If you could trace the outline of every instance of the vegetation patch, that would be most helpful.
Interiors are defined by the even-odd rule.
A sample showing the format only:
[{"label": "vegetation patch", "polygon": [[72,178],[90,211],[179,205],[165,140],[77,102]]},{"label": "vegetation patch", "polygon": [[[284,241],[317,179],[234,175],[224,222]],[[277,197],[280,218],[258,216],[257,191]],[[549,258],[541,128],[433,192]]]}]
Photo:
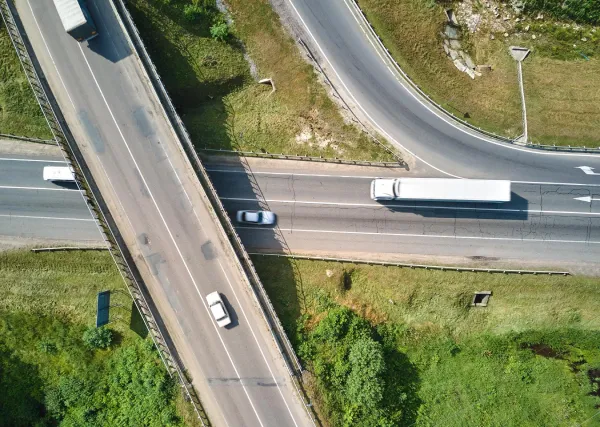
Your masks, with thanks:
[{"label": "vegetation patch", "polygon": [[[189,411],[181,402],[177,386],[164,368],[159,356],[145,330],[131,331],[129,321],[135,309],[123,288],[122,280],[108,253],[80,252],[35,254],[24,251],[0,253],[0,375],[0,425],[12,426],[27,425],[62,425],[95,426],[100,425],[173,426],[182,425]],[[113,289],[113,303],[122,307],[112,307],[114,321],[109,326],[98,329],[93,327],[97,291]]]},{"label": "vegetation patch", "polygon": [[[357,425],[478,426],[511,425],[598,425],[594,416],[600,404],[597,386],[600,369],[599,326],[596,304],[600,295],[599,279],[582,277],[532,276],[431,271],[311,261],[296,261],[257,256],[253,260],[286,330],[309,373],[307,384],[319,415],[331,426]],[[483,288],[494,292],[487,307],[471,307],[473,293]],[[367,372],[359,386],[368,391],[360,400],[354,397],[353,369]],[[363,364],[351,356],[356,345],[373,365]],[[353,279],[350,290],[340,285],[349,271]]]},{"label": "vegetation patch", "polygon": [[[533,51],[523,65],[527,105],[529,137],[535,143],[595,147],[600,146],[596,123],[600,122],[600,57],[599,42],[600,32],[593,14],[583,21],[578,18],[586,8],[597,9],[597,1],[543,1],[531,0],[504,2],[492,0],[435,1],[407,0],[357,0],[384,43],[401,66],[415,82],[437,102],[449,111],[477,126],[510,137],[517,137],[522,133],[521,110],[515,61],[509,56],[508,49],[512,44],[529,48]],[[444,52],[442,35],[447,21],[445,8],[454,8],[460,16],[459,23],[462,29],[462,44],[476,65],[491,65],[491,70],[473,80],[466,74],[458,70]],[[580,23],[555,20],[575,19]]]},{"label": "vegetation patch", "polygon": [[[318,155],[330,157],[383,160],[393,160],[391,156],[355,127],[344,122],[336,106],[329,98],[310,65],[301,57],[294,42],[285,32],[267,0],[240,1],[234,0],[227,2],[233,21],[229,26],[225,18],[216,8],[214,0],[131,0],[128,5],[153,60],[197,148],[237,149],[278,153]],[[272,87],[257,83],[258,78],[270,78],[275,82],[276,91],[272,93]],[[253,62],[253,73],[245,57],[246,51]]]},{"label": "vegetation patch", "polygon": [[20,63],[3,22],[0,19],[0,133],[42,138],[51,138],[51,134]]}]

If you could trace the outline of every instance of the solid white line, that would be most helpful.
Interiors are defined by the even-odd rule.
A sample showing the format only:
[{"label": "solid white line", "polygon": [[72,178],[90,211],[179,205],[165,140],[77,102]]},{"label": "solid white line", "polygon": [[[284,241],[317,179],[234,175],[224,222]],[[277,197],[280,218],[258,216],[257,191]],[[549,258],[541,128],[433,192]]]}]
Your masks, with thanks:
[{"label": "solid white line", "polygon": [[[392,233],[367,232],[351,231],[320,230],[300,229],[291,229],[281,228],[278,230],[294,233],[298,232],[311,233],[341,234],[356,235],[367,235],[403,237],[432,238],[466,240],[479,240],[502,241],[506,241],[554,243],[600,244],[600,241],[567,240],[549,239],[528,239],[524,238],[520,239],[513,238],[493,237],[461,236],[414,234]],[[272,228],[238,226],[236,229],[244,229],[262,231],[268,231],[273,232]]]},{"label": "solid white line", "polygon": [[0,189],[11,189],[26,190],[47,191],[58,191],[77,192],[81,192],[84,190],[74,189],[58,188],[36,187],[11,186],[0,186]]},{"label": "solid white line", "polygon": [[60,163],[64,164],[68,162],[65,161],[53,160],[30,159],[20,158],[0,158],[0,161],[10,161],[31,162],[52,163]]},{"label": "solid white line", "polygon": [[429,163],[398,142],[377,123],[362,106],[350,90],[337,71],[319,44],[306,23],[298,11],[292,0],[288,0],[297,15],[310,36],[329,65],[347,92],[366,117],[377,127],[382,134],[402,148],[417,159],[432,168],[446,175],[456,178],[460,178],[460,177],[447,172]]},{"label": "solid white line", "polygon": [[[590,153],[577,153],[549,152],[540,150],[523,148],[505,143],[499,142],[459,123],[444,113],[438,110],[426,99],[419,93],[416,93],[415,89],[405,81],[404,72],[396,61],[383,46],[378,50],[363,29],[363,33],[367,35],[367,39],[374,48],[379,57],[383,59],[379,50],[382,51],[395,67],[399,69],[398,75],[393,75],[396,79],[411,96],[426,108],[433,114],[448,124],[464,133],[477,138],[485,142],[505,148],[528,153],[542,155],[581,157],[598,157],[598,154]],[[358,23],[362,31],[362,27],[356,17],[347,1],[344,0],[345,5]],[[391,71],[384,59],[384,65]],[[379,39],[374,35],[375,40],[379,43]],[[356,14],[359,14],[362,19],[362,14],[357,11]],[[370,27],[368,21],[366,25]]]},{"label": "solid white line", "polygon": [[[349,175],[321,174],[286,172],[256,171],[252,170],[249,172],[243,170],[219,169],[207,168],[207,172],[226,173],[262,175],[291,176],[289,177],[298,176],[331,178],[358,179],[370,179],[381,178],[381,176],[371,176]],[[575,186],[592,187],[600,187],[600,184],[574,183],[546,182],[538,181],[511,181],[511,183],[516,184],[547,185]],[[418,177],[413,175],[399,175],[395,177]],[[394,176],[383,176],[385,177],[394,178]]]},{"label": "solid white line", "polygon": [[27,2],[31,12],[33,18],[40,35],[45,46],[51,61],[55,68],[58,76],[69,99],[74,110],[76,111],[75,105],[68,91],[60,73],[58,72],[58,68],[51,53],[48,45],[42,32],[32,7],[29,0]]},{"label": "solid white line", "polygon": [[[441,206],[392,204],[358,203],[348,203],[308,201],[269,199],[265,199],[261,201],[273,203],[318,205],[333,206],[363,207],[381,209],[390,208],[426,209],[466,211],[499,212],[516,213],[551,214],[581,215],[586,216],[600,216],[600,212],[555,211],[527,209],[513,209],[491,208],[457,207]],[[259,201],[254,198],[236,198],[220,197],[221,200],[253,202]]]},{"label": "solid white line", "polygon": [[52,220],[76,221],[92,222],[96,222],[96,220],[92,218],[88,219],[76,218],[56,217],[38,216],[17,215],[7,214],[0,214],[0,217],[13,218],[35,219]]},{"label": "solid white line", "polygon": [[[239,307],[256,342],[258,343],[258,340],[252,327],[252,324],[248,318],[235,290],[220,260],[218,260],[218,263],[229,284],[230,288],[234,295]],[[271,375],[272,378],[276,385],[280,395],[281,396],[293,422],[295,426],[298,426],[289,406],[284,396],[278,381],[277,381],[273,372],[262,349],[259,344],[259,350]]]},{"label": "solid white line", "polygon": [[[215,323],[212,319],[212,316],[204,298],[200,291],[191,271],[158,205],[155,198],[146,181],[138,165],[115,117],[99,84],[94,73],[92,68],[87,59],[80,44],[79,45],[80,51],[87,65],[91,75],[111,117],[131,158],[134,165],[137,170],[144,185],[156,209],[185,268],[188,275],[198,294],[213,327],[237,376],[241,380],[241,377],[237,369],[221,335]],[[244,384],[241,382],[242,387],[260,425],[264,426]]]}]

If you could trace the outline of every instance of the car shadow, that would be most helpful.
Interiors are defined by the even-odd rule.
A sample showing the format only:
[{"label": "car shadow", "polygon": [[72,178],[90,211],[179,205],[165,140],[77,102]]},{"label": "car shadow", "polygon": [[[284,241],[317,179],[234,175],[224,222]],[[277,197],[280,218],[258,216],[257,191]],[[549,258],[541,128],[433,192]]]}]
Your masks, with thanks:
[{"label": "car shadow", "polygon": [[239,321],[237,313],[228,299],[224,294],[219,293],[220,296],[230,317],[231,323],[223,327],[226,329],[231,329],[239,325]]}]

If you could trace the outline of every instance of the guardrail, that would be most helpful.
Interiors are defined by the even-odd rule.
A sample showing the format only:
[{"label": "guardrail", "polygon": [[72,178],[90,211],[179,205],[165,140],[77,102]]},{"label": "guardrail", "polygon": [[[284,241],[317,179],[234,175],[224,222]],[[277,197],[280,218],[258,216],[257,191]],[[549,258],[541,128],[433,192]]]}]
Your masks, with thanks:
[{"label": "guardrail", "polygon": [[111,0],[120,20],[127,33],[153,89],[158,99],[165,115],[168,119],[201,183],[204,189],[209,202],[213,209],[214,218],[221,233],[231,244],[239,262],[238,267],[246,278],[266,322],[272,336],[285,362],[298,393],[298,397],[303,400],[306,409],[315,424],[316,417],[310,405],[306,403],[307,396],[300,383],[303,369],[266,292],[250,258],[218,196],[216,191],[195,149],[185,125],[176,111],[173,104],[153,62],[148,54],[140,34],[123,0]]},{"label": "guardrail", "polygon": [[83,246],[79,247],[55,247],[33,248],[30,251],[36,253],[41,252],[48,252],[67,251],[65,252],[72,251],[97,251],[110,250],[108,246]]},{"label": "guardrail", "polygon": [[77,186],[98,226],[113,260],[117,266],[127,289],[141,315],[162,360],[170,376],[176,375],[185,391],[186,397],[192,404],[202,425],[206,427],[210,424],[199,399],[185,375],[171,349],[172,344],[168,336],[162,332],[162,325],[156,316],[157,312],[147,294],[133,261],[110,213],[100,193],[81,153],[70,131],[38,63],[16,11],[9,0],[0,0],[0,12],[24,71],[56,143],[61,148],[64,159],[70,164],[74,171]]},{"label": "guardrail", "polygon": [[52,140],[47,140],[38,138],[8,134],[4,134],[0,133],[0,138],[12,139],[25,141],[44,144],[52,145],[56,145],[56,141]]},{"label": "guardrail", "polygon": [[375,39],[380,47],[394,66],[404,79],[417,93],[423,97],[433,106],[441,112],[462,125],[487,136],[509,144],[522,146],[528,148],[560,152],[583,152],[593,154],[600,154],[600,148],[577,147],[537,144],[528,142],[524,144],[505,136],[499,135],[476,126],[455,115],[436,102],[413,81],[404,71],[393,57],[367,18],[365,13],[360,7],[357,0],[351,0],[350,2],[355,8],[361,20],[366,26],[371,34]]},{"label": "guardrail", "polygon": [[281,254],[254,252],[249,255],[258,256],[264,256],[281,257],[305,260],[322,261],[361,264],[385,266],[390,266],[421,269],[446,271],[467,272],[481,272],[492,273],[542,275],[560,275],[564,276],[571,275],[571,272],[559,271],[537,270],[503,269],[489,268],[458,267],[454,266],[433,265],[405,263],[366,260],[347,258],[324,257],[287,254]]},{"label": "guardrail", "polygon": [[400,161],[392,162],[384,162],[364,160],[353,160],[336,158],[327,158],[310,156],[283,154],[264,152],[244,151],[219,149],[203,148],[198,150],[201,151],[229,155],[235,155],[243,157],[251,157],[286,160],[306,161],[326,163],[367,166],[384,167],[406,167],[405,163]]}]

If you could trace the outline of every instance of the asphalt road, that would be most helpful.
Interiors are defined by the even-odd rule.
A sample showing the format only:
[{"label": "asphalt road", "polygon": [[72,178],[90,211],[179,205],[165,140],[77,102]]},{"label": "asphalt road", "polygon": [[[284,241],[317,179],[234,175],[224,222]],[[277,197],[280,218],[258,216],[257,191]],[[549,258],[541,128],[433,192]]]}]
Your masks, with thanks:
[{"label": "asphalt road", "polygon": [[[17,9],[40,64],[74,136],[128,246],[145,282],[214,425],[245,426],[298,426],[311,424],[302,403],[296,394],[284,364],[239,267],[231,246],[222,238],[205,196],[163,113],[157,98],[147,83],[147,79],[109,2],[89,2],[100,36],[80,44],[64,32],[51,0],[16,0]],[[233,320],[232,327],[219,329],[212,319],[204,298],[215,289],[224,295]]]},{"label": "asphalt road", "polygon": [[489,178],[558,183],[577,183],[600,184],[600,175],[586,175],[578,166],[596,167],[596,172],[600,173],[600,156],[581,154],[564,154],[525,149],[486,138],[456,124],[426,104],[405,85],[390,65],[384,61],[385,56],[373,47],[377,45],[369,36],[365,26],[358,17],[352,0],[286,0],[292,15],[307,32],[306,41],[313,45],[333,83],[360,114],[370,120],[378,130],[396,145],[418,157],[417,169],[435,169],[441,174],[445,173],[466,178]]},{"label": "asphalt road", "polygon": [[[497,204],[410,202],[375,202],[369,198],[369,185],[374,175],[328,173],[307,167],[295,173],[288,173],[263,162],[261,166],[253,167],[250,175],[237,164],[211,164],[208,169],[222,200],[232,216],[239,209],[269,209],[278,214],[278,229],[243,225],[238,227],[239,233],[252,250],[280,252],[284,247],[296,252],[322,251],[343,254],[357,253],[392,254],[479,257],[509,261],[564,262],[598,263],[600,256],[600,187],[546,184],[512,184],[511,203]],[[599,200],[590,202],[575,199],[590,196]]]},{"label": "asphalt road", "polygon": [[80,192],[72,185],[60,185],[42,180],[42,171],[44,166],[59,166],[65,163],[55,157],[46,159],[15,155],[5,153],[0,156],[0,236],[6,236],[45,239],[53,241],[67,240],[94,243],[102,242],[102,237],[96,224],[90,213]]}]

